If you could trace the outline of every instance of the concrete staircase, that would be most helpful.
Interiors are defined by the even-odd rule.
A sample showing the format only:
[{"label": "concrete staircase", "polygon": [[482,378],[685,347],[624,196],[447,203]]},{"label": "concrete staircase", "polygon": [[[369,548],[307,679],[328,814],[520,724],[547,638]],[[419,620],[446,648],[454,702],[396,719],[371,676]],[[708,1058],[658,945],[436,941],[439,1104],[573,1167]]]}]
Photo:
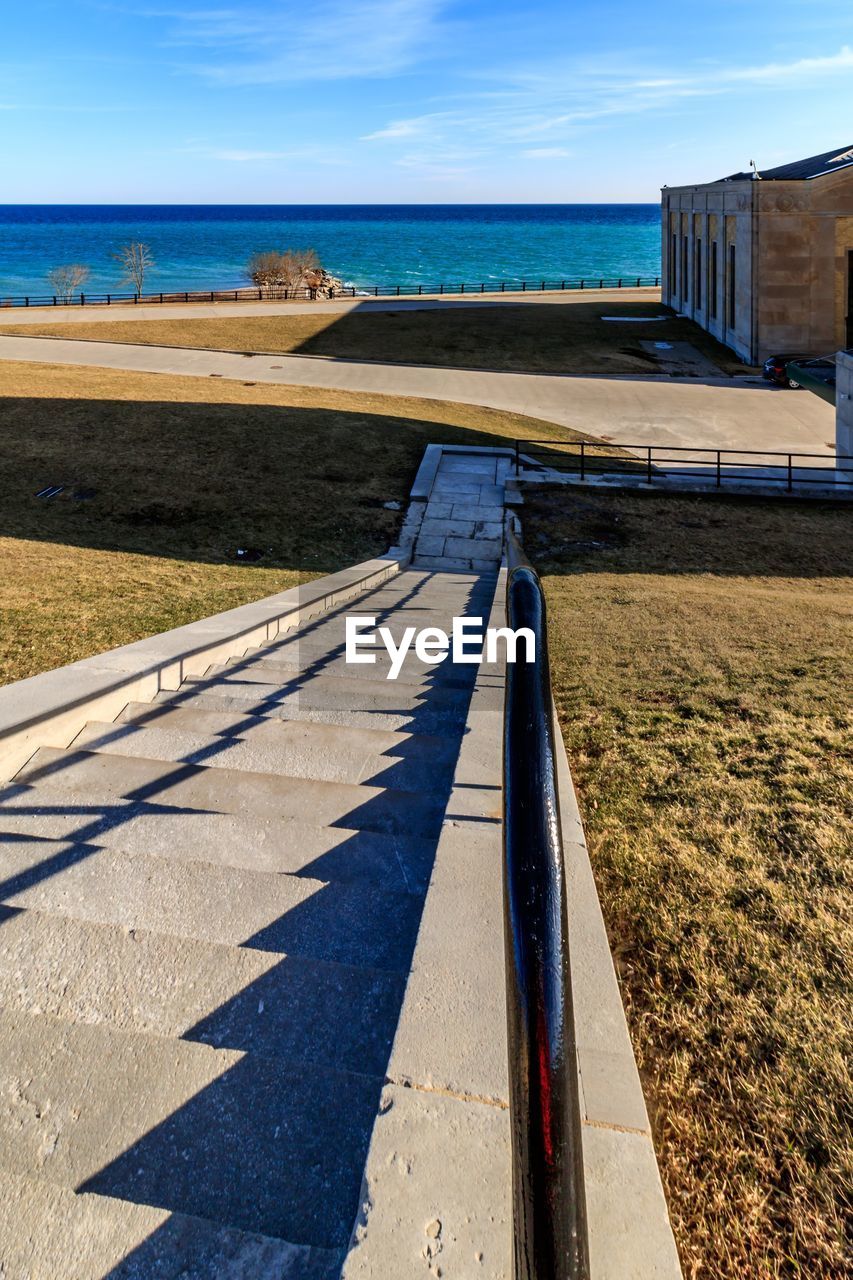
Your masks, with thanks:
[{"label": "concrete staircase", "polygon": [[[484,573],[405,570],[346,607],[336,607],[148,702],[130,700],[115,720],[90,720],[67,748],[40,746],[0,796],[0,1275],[38,1280],[223,1279],[329,1280],[340,1275],[363,1198],[362,1181],[429,883],[477,673],[475,665],[430,667],[409,656],[398,680],[386,680],[387,663],[348,667],[343,660],[345,614],[374,615],[398,637],[404,625],[451,627],[454,614],[489,618],[497,578],[491,564]],[[424,1273],[439,1246],[440,1225],[426,1225]],[[492,1270],[471,1261],[473,1275],[501,1274],[502,1248]]]}]

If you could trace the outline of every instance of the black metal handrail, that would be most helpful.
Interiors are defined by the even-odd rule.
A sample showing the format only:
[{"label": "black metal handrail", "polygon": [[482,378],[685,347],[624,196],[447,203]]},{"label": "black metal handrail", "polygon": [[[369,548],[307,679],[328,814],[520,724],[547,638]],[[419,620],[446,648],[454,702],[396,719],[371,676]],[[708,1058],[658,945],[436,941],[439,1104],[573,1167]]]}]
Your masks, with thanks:
[{"label": "black metal handrail", "polygon": [[765,450],[705,448],[701,446],[652,445],[620,442],[524,440],[514,441],[514,468],[517,476],[524,466],[561,472],[576,472],[581,481],[595,475],[627,474],[641,477],[649,484],[666,477],[707,479],[720,489],[726,481],[754,481],[783,484],[789,493],[801,485],[853,487],[853,455],[813,454]]},{"label": "black metal handrail", "polygon": [[530,628],[535,639],[535,659],[508,663],[504,721],[504,904],[512,1159],[514,1280],[587,1280],[589,1273],[580,1104],[568,940],[567,908],[547,643],[545,600],[538,576],[525,557],[514,530],[507,533],[509,571],[505,595],[509,628]]},{"label": "black metal handrail", "polygon": [[660,277],[634,275],[619,277],[596,277],[548,279],[423,284],[379,284],[336,288],[330,295],[311,287],[290,288],[282,286],[263,288],[248,286],[226,289],[171,289],[144,293],[124,292],[82,292],[71,295],[0,295],[0,309],[16,307],[103,306],[126,304],[154,304],[190,302],[317,300],[319,295],[346,298],[463,295],[502,293],[557,292],[569,290],[622,289],[660,286]]}]

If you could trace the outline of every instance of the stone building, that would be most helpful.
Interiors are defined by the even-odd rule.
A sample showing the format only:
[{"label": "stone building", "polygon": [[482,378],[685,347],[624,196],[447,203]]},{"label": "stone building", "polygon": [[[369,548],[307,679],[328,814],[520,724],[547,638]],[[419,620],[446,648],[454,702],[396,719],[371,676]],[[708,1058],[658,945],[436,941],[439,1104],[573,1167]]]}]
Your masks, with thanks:
[{"label": "stone building", "polygon": [[763,172],[741,172],[711,183],[662,189],[662,281],[664,302],[690,317],[752,365],[774,353],[825,353],[853,346],[853,147],[829,152]]}]

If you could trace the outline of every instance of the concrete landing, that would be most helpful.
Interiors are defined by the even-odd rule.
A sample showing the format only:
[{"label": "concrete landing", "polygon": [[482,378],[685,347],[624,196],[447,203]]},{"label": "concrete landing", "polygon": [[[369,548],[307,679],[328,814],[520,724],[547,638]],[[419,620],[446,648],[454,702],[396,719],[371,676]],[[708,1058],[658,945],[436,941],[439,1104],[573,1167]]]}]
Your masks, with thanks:
[{"label": "concrete landing", "polygon": [[511,461],[505,452],[497,450],[476,451],[443,449],[427,500],[415,547],[414,564],[420,567],[440,570],[495,571],[500,563],[503,547],[504,486],[511,469]]}]

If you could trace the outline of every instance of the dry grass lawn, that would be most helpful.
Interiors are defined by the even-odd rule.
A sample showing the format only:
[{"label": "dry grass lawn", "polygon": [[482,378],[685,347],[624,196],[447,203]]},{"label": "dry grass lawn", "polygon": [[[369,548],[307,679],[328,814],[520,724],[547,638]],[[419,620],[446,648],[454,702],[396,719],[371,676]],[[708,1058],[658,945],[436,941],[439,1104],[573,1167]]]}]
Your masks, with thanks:
[{"label": "dry grass lawn", "polygon": [[[436,310],[384,312],[365,307],[349,313],[307,312],[299,314],[192,319],[188,318],[60,323],[0,328],[0,332],[248,352],[307,354],[327,357],[504,370],[585,374],[648,374],[662,371],[658,359],[640,347],[642,341],[690,342],[724,372],[745,372],[737,358],[692,322],[680,319],[652,299],[637,301],[584,300],[581,294],[568,299],[554,303],[496,304],[489,307],[451,307]],[[637,324],[636,317],[669,314],[665,321]],[[618,325],[603,320],[601,316],[624,316],[632,322]]]},{"label": "dry grass lawn", "polygon": [[[518,434],[565,438],[570,433],[535,420],[486,409],[427,401],[93,369],[2,363],[0,373],[0,683],[18,679],[269,594],[385,551],[395,538],[402,514],[383,508],[386,501],[405,503],[426,443],[511,442]],[[232,554],[241,546],[265,552],[256,565],[236,563]],[[34,496],[49,483],[66,486],[58,497],[46,500]]]},{"label": "dry grass lawn", "polygon": [[853,681],[850,662],[853,607],[853,546],[849,508],[627,495],[579,496],[544,490],[525,509],[525,541],[544,578],[549,604],[555,694],[589,836],[591,853],[652,1117],[667,1195],[687,1278],[839,1280],[850,1275],[843,1214],[853,1180],[850,1119],[851,863],[853,852]]}]

